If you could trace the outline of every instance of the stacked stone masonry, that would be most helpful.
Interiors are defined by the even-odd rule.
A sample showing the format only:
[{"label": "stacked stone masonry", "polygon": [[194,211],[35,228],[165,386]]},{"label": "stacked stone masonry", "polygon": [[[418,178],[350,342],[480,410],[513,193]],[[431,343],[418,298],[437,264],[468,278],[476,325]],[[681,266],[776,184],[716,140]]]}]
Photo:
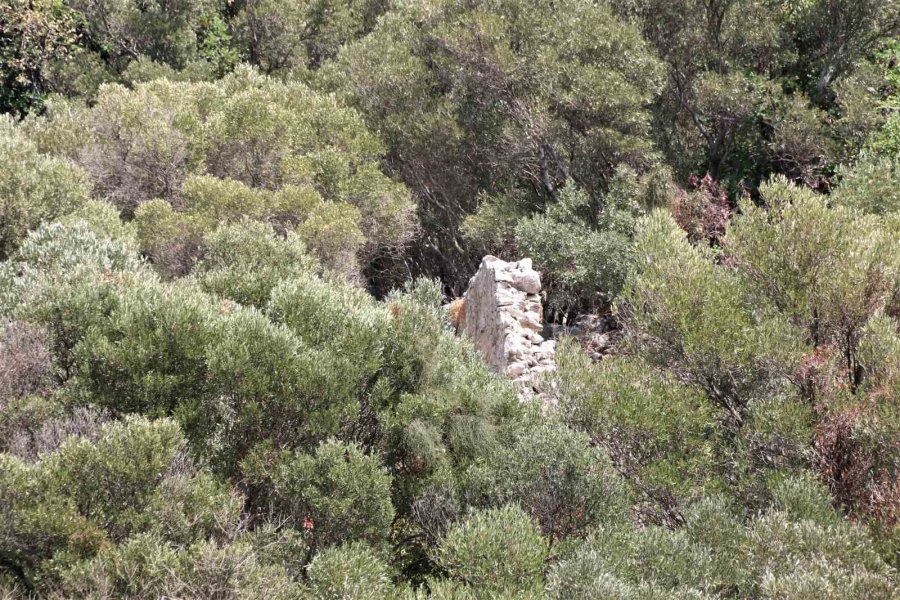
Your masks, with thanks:
[{"label": "stacked stone masonry", "polygon": [[542,374],[555,369],[555,341],[544,339],[540,276],[532,267],[532,261],[526,258],[515,262],[506,262],[492,256],[486,256],[475,275],[470,279],[458,325],[458,331],[469,337],[484,357],[490,368],[515,380],[523,397],[539,391]]}]

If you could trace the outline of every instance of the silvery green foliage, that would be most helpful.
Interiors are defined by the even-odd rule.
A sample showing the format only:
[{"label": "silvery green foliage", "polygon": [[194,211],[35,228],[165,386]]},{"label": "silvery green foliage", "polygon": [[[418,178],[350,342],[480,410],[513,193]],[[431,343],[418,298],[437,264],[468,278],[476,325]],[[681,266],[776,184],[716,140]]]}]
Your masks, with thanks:
[{"label": "silvery green foliage", "polygon": [[639,530],[628,528],[602,528],[569,557],[553,568],[548,578],[549,596],[555,598],[590,597],[591,589],[604,589],[617,598],[672,597],[706,598],[719,597],[776,597],[808,598],[810,593],[825,593],[828,598],[889,598],[897,592],[892,569],[879,557],[865,531],[844,521],[828,504],[827,492],[809,478],[785,480],[778,491],[779,503],[792,505],[790,514],[776,507],[744,524],[732,507],[720,498],[709,497],[689,509],[684,528],[673,531],[656,527]]},{"label": "silvery green foliage", "polygon": [[[77,434],[67,437],[59,447],[40,456],[37,462],[27,463],[9,454],[0,454],[0,501],[3,505],[2,532],[6,556],[28,586],[53,586],[58,581],[52,571],[75,567],[80,557],[92,555],[102,548],[142,534],[155,536],[164,544],[187,544],[216,535],[229,534],[239,518],[240,502],[220,483],[194,467],[184,458],[185,440],[177,424],[170,420],[151,421],[143,417],[130,417],[122,421],[105,423],[88,438]],[[57,558],[55,567],[42,566],[41,561],[53,558],[55,553]],[[72,555],[63,551],[66,546],[79,549]]]},{"label": "silvery green foliage", "polygon": [[37,227],[43,222],[54,220],[81,207],[89,201],[90,185],[85,172],[64,159],[41,154],[33,140],[20,130],[8,115],[0,118],[0,257],[9,258],[24,239],[28,231]]},{"label": "silvery green foliage", "polygon": [[306,245],[298,234],[289,231],[283,238],[278,236],[269,224],[247,221],[239,223],[221,226],[204,237],[205,249],[203,258],[193,271],[198,283],[205,291],[234,301],[240,304],[262,308],[267,305],[273,291],[282,281],[306,278],[318,271],[316,261],[307,254]]},{"label": "silvery green foliage", "polygon": [[627,513],[628,492],[604,451],[591,447],[589,438],[561,424],[539,424],[523,424],[523,431],[516,432],[509,444],[498,448],[469,470],[467,475],[472,481],[470,495],[490,505],[516,504],[538,522],[544,535],[554,542],[586,534],[598,525],[623,519]]},{"label": "silvery green foliage", "polygon": [[[385,176],[379,163],[385,148],[354,110],[296,80],[287,82],[265,76],[245,65],[216,82],[196,82],[159,79],[136,83],[131,87],[104,85],[90,108],[55,103],[45,117],[30,119],[25,128],[34,133],[47,155],[31,152],[50,167],[73,171],[69,187],[92,189],[93,194],[116,205],[127,219],[137,214],[140,246],[166,270],[167,262],[197,258],[170,255],[191,251],[182,247],[223,224],[248,219],[277,223],[280,229],[295,231],[319,258],[351,276],[371,260],[404,247],[413,231],[413,206],[405,187]],[[61,216],[75,208],[62,206],[47,217]],[[88,174],[66,162],[62,156],[80,164]],[[179,276],[190,270],[189,264],[175,271]],[[7,128],[19,136],[16,126]]]},{"label": "silvery green foliage", "polygon": [[469,586],[477,594],[497,592],[531,591],[540,586],[543,564],[548,552],[547,541],[541,537],[539,527],[528,515],[513,505],[508,505],[499,508],[473,512],[449,530],[439,550],[438,562],[447,572],[451,579]]},{"label": "silvery green foliage", "polygon": [[558,203],[548,207],[544,213],[519,220],[515,230],[517,244],[523,255],[534,258],[537,268],[546,274],[544,283],[548,296],[548,309],[564,313],[582,307],[604,305],[619,292],[630,264],[631,238],[638,209],[636,205],[629,210],[609,202],[598,214],[603,221],[594,227],[594,206],[589,196],[573,184],[560,191]]},{"label": "silvery green foliage", "polygon": [[275,451],[271,446],[261,445],[243,461],[241,466],[246,483],[258,490],[256,501],[274,511],[276,518],[284,519],[298,529],[305,528],[314,550],[360,540],[377,545],[386,539],[395,513],[390,496],[391,476],[380,464],[377,456],[365,456],[357,445],[330,440],[319,445],[312,454]]},{"label": "silvery green foliage", "polygon": [[841,171],[841,181],[834,195],[834,202],[866,212],[880,214],[886,214],[900,210],[900,195],[898,183],[900,179],[900,156],[881,156],[873,152],[863,152],[857,158],[855,163]]},{"label": "silvery green foliage", "polygon": [[316,556],[308,567],[309,586],[314,597],[324,600],[370,599],[377,600],[386,600],[396,597],[397,591],[392,583],[390,570],[381,557],[376,554],[363,543],[355,542],[338,547],[325,549]]}]

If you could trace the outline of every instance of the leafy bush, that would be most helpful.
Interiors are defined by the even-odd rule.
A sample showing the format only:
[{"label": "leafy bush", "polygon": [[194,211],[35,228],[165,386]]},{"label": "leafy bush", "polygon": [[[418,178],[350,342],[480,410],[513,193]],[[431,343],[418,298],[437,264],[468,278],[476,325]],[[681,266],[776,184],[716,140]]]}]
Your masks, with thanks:
[{"label": "leafy bush", "polygon": [[[539,269],[547,275],[545,285],[548,295],[548,308],[565,314],[571,310],[603,306],[619,292],[630,264],[631,238],[638,206],[616,206],[612,201],[634,202],[632,198],[618,198],[612,195],[598,217],[591,214],[593,205],[588,195],[570,185],[560,191],[558,203],[551,206],[543,214],[521,219],[515,229],[517,248],[526,255],[534,258]],[[602,223],[594,229],[592,222],[596,218]]]},{"label": "leafy bush", "polygon": [[257,491],[254,500],[262,505],[270,505],[282,516],[299,528],[303,527],[308,531],[314,548],[336,545],[353,540],[365,540],[376,545],[386,538],[394,513],[390,495],[391,479],[375,457],[364,455],[357,446],[330,441],[322,444],[316,449],[314,456],[287,452],[279,454],[264,446],[258,448],[242,463],[244,476],[250,486]]},{"label": "leafy bush", "polygon": [[577,550],[573,557],[560,563],[549,577],[550,596],[554,598],[575,597],[588,597],[592,589],[602,589],[614,598],[647,597],[665,597],[670,594],[679,597],[696,598],[715,597],[705,595],[701,586],[713,587],[713,580],[710,576],[711,558],[704,548],[692,545],[684,534],[653,527],[637,533],[602,530]]},{"label": "leafy bush", "polygon": [[79,564],[63,573],[63,593],[102,597],[141,597],[199,595],[208,597],[220,594],[251,599],[275,598],[284,599],[295,598],[302,594],[302,586],[291,579],[281,565],[273,564],[265,548],[259,548],[241,538],[229,543],[200,542],[185,548],[167,546],[163,540],[150,534],[132,537],[126,544],[105,549],[93,560]]},{"label": "leafy bush", "polygon": [[171,414],[180,403],[204,398],[206,390],[206,350],[213,340],[216,317],[204,297],[170,287],[142,287],[121,290],[117,295],[115,309],[103,326],[88,330],[75,348],[75,360],[80,366],[76,385],[102,406],[125,412],[141,412],[159,416]]},{"label": "leafy bush", "polygon": [[560,345],[555,379],[561,412],[565,421],[574,428],[585,432],[593,442],[606,450],[617,470],[648,505],[652,512],[647,516],[653,520],[678,518],[678,503],[700,492],[717,488],[721,483],[715,458],[716,447],[720,440],[719,413],[698,390],[653,372],[646,364],[624,357],[611,358],[596,366],[572,343]]},{"label": "leafy bush", "polygon": [[816,593],[824,593],[836,598],[888,598],[898,590],[890,579],[890,572],[861,531],[845,523],[825,527],[807,520],[792,522],[780,513],[775,512],[757,520],[749,530],[746,549],[748,561],[756,573],[763,597],[779,597],[782,593],[791,598],[807,598]]},{"label": "leafy bush", "polygon": [[156,60],[179,66],[185,62],[196,45],[194,29],[200,14],[207,8],[208,4],[183,2],[175,3],[154,2],[143,9],[127,4],[82,2],[77,0],[72,5],[83,12],[91,26],[91,33],[101,45],[110,46],[117,55],[126,56],[130,53],[149,56]]},{"label": "leafy bush", "polygon": [[606,454],[590,447],[588,437],[577,433],[562,425],[538,424],[516,433],[509,446],[498,448],[468,474],[474,481],[474,493],[482,495],[487,502],[499,505],[515,503],[538,522],[544,535],[554,542],[586,534],[597,525],[623,519],[626,513],[627,494]]},{"label": "leafy bush", "polygon": [[0,75],[2,79],[2,91],[0,95],[0,112],[25,114],[28,110],[41,107],[41,95],[47,87],[47,64],[64,57],[75,48],[78,41],[79,13],[67,6],[48,1],[26,2],[19,0],[5,0],[0,6],[4,15],[4,36],[5,40],[0,58]]},{"label": "leafy bush", "polygon": [[[262,76],[246,66],[216,82],[195,82],[158,79],[135,84],[131,90],[120,86],[103,86],[93,107],[82,111],[76,123],[64,109],[50,111],[47,118],[31,120],[28,126],[55,150],[63,150],[87,169],[94,193],[118,206],[128,219],[137,212],[142,249],[164,266],[175,261],[188,239],[213,231],[220,222],[234,222],[246,218],[272,221],[287,229],[296,229],[311,250],[329,265],[353,275],[347,260],[358,255],[364,266],[376,257],[403,247],[412,231],[412,204],[404,187],[388,179],[378,167],[382,146],[353,111],[298,82],[286,83]],[[141,211],[139,206],[158,198],[172,205],[171,215],[159,204]],[[71,139],[71,148],[48,139],[50,130]],[[184,275],[189,267],[168,269],[173,275]]]},{"label": "leafy bush", "polygon": [[710,249],[689,245],[685,235],[671,217],[657,210],[642,221],[635,243],[641,249],[635,268],[620,300],[618,311],[637,348],[653,363],[665,366],[676,378],[702,389],[715,404],[726,411],[733,422],[741,423],[749,399],[780,389],[800,349],[795,331],[782,316],[752,309],[743,303],[744,292],[741,282],[731,270],[715,266]]},{"label": "leafy bush", "polygon": [[326,60],[333,57],[344,44],[360,37],[373,27],[378,16],[388,7],[382,0],[358,0],[348,3],[330,1],[322,2],[286,2],[282,0],[256,0],[247,3],[237,15],[234,22],[238,44],[253,63],[260,66],[264,72],[272,73],[307,67],[316,68]]},{"label": "leafy bush", "polygon": [[769,209],[764,211],[744,203],[728,234],[728,254],[735,262],[738,271],[756,295],[757,301],[771,304],[795,325],[806,331],[811,345],[816,346],[834,342],[847,357],[851,370],[858,332],[877,307],[883,304],[896,285],[898,265],[892,251],[898,242],[875,217],[861,216],[841,207],[828,208],[825,200],[777,178],[760,189]]},{"label": "leafy bush", "polygon": [[307,254],[306,246],[297,234],[290,232],[283,238],[278,237],[272,227],[263,223],[246,222],[232,225],[222,225],[204,238],[204,258],[193,271],[200,286],[209,293],[232,300],[242,305],[263,308],[268,304],[273,290],[284,280],[307,278],[318,270],[315,261]]},{"label": "leafy bush", "polygon": [[547,555],[547,546],[536,525],[525,513],[512,505],[475,512],[449,530],[440,548],[439,562],[448,572],[451,578],[471,586],[477,596],[494,592],[528,591],[539,585],[544,561]]},{"label": "leafy bush", "polygon": [[356,543],[324,550],[315,556],[308,569],[311,591],[315,598],[326,600],[363,599],[386,599],[395,597],[396,591],[391,583],[390,572],[380,557],[363,544]]},{"label": "leafy bush", "polygon": [[900,195],[898,183],[900,179],[900,157],[884,157],[868,152],[860,155],[856,163],[841,172],[841,181],[834,194],[834,202],[868,213],[885,214],[900,210]]},{"label": "leafy bush", "polygon": [[87,203],[91,187],[84,172],[66,161],[40,154],[34,144],[5,117],[0,122],[0,258],[8,258],[23,240],[28,230],[35,228],[43,222],[53,220],[72,212]]},{"label": "leafy bush", "polygon": [[[584,597],[593,589],[609,590],[613,597],[665,597],[673,593],[680,597],[717,597],[724,595],[773,598],[783,593],[802,599],[813,590],[836,597],[865,597],[867,585],[874,597],[888,597],[897,590],[890,578],[890,570],[879,557],[862,531],[840,520],[830,507],[821,503],[822,491],[805,479],[783,481],[777,493],[779,502],[792,505],[793,515],[773,509],[751,521],[745,528],[727,504],[714,499],[704,501],[687,511],[685,528],[673,531],[652,527],[641,530],[603,528],[554,568],[549,578],[550,597]],[[821,522],[806,519],[811,514]]]},{"label": "leafy bush", "polygon": [[224,487],[194,469],[184,457],[185,441],[177,425],[169,420],[154,421],[136,417],[102,425],[94,441],[75,435],[68,437],[59,447],[31,465],[8,455],[0,455],[2,470],[0,490],[3,506],[4,561],[19,584],[30,590],[46,590],[57,584],[66,571],[111,545],[139,534],[161,535],[163,543],[192,543],[228,529],[237,521],[240,506]]}]

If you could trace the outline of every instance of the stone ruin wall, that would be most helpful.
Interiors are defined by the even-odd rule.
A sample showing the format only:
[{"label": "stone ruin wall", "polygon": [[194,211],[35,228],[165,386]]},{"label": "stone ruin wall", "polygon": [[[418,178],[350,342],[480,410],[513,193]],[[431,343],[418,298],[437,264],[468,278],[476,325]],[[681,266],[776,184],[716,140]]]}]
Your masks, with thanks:
[{"label": "stone ruin wall", "polygon": [[475,275],[471,278],[457,324],[458,333],[467,336],[484,357],[489,367],[496,372],[504,374],[515,382],[523,398],[540,392],[542,374],[555,369],[555,341],[543,337],[543,314],[540,276],[532,267],[532,261],[526,258],[515,262],[508,262],[486,255]]}]

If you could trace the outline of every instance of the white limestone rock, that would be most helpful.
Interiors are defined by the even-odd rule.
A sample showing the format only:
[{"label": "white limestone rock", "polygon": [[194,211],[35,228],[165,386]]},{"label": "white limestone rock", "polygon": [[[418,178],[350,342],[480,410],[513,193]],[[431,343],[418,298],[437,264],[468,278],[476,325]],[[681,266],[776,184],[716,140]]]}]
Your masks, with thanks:
[{"label": "white limestone rock", "polygon": [[457,328],[458,332],[469,337],[485,359],[489,367],[496,372],[504,374],[516,382],[522,399],[529,399],[540,393],[539,387],[544,374],[555,369],[555,341],[543,338],[543,310],[540,296],[541,286],[539,274],[533,269],[531,260],[527,258],[514,262],[507,262],[492,256],[485,256],[475,275],[471,279],[464,300],[465,308]]}]

